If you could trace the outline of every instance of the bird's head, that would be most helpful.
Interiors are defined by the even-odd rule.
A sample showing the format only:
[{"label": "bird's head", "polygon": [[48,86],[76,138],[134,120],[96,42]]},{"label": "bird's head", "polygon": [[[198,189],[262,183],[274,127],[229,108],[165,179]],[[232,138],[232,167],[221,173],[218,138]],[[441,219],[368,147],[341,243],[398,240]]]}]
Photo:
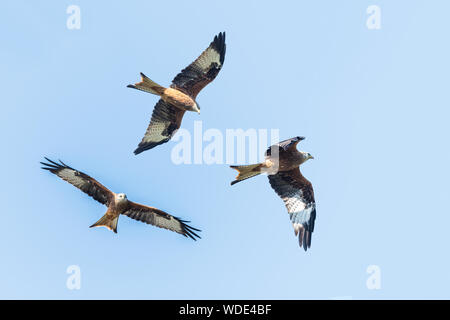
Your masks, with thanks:
[{"label": "bird's head", "polygon": [[302,151],[301,153],[303,157],[303,162],[301,163],[303,163],[310,159],[314,159],[314,158],[310,153],[306,152],[304,152]]},{"label": "bird's head", "polygon": [[118,203],[122,203],[127,201],[127,197],[126,194],[122,193],[118,193],[116,197],[117,197],[117,201]]},{"label": "bird's head", "polygon": [[197,112],[199,115],[200,113],[200,107],[197,102],[195,102],[192,108],[192,111]]}]

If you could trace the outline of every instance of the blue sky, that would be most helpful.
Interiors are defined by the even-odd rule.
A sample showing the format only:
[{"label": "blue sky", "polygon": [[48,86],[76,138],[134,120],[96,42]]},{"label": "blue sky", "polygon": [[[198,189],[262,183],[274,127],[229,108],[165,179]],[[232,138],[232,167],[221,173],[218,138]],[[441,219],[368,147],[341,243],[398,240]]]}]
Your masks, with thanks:
[{"label": "blue sky", "polygon": [[[123,298],[128,299],[300,299],[350,297],[355,299],[450,298],[448,288],[450,284],[448,250],[450,217],[448,208],[450,151],[448,145],[450,47],[448,41],[448,3],[441,1],[418,2],[402,1],[358,1],[214,2],[207,1],[181,2],[134,1],[120,4],[103,1],[64,1],[56,2],[6,1],[0,11],[2,113],[0,131],[3,146],[2,169],[2,222],[0,226],[0,298],[63,299]],[[223,165],[174,165],[171,160],[173,141],[137,156],[132,153],[146,128],[157,97],[126,88],[127,84],[137,82],[140,71],[164,86],[208,45],[216,33],[227,32],[227,52],[224,67],[215,81],[198,95],[202,115],[186,114],[182,127],[192,131],[195,120],[202,120],[204,129],[279,128],[281,139],[299,135],[308,138],[298,146],[316,157],[302,167],[303,174],[313,183],[318,209],[311,250],[306,253],[299,248],[284,206],[263,175],[230,187],[236,172]],[[91,175],[116,192],[125,192],[132,201],[154,206],[192,221],[192,225],[202,229],[202,240],[194,242],[175,234],[121,216],[117,235],[103,228],[87,228],[104,214],[105,208],[67,183],[39,168],[43,156],[62,160],[72,166]],[[81,30],[66,29],[67,7],[73,3],[81,8]],[[381,30],[368,30],[366,7],[375,4],[381,8]],[[68,290],[66,267],[77,264],[81,270],[81,290]],[[377,265],[381,271],[381,289],[369,290],[366,285],[369,265]]]}]

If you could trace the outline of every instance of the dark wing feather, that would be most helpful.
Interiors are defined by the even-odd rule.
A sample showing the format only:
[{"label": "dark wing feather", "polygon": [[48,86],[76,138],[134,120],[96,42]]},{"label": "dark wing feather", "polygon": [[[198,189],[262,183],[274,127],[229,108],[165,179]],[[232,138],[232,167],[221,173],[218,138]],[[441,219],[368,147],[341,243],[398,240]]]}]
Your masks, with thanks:
[{"label": "dark wing feather", "polygon": [[277,174],[268,176],[271,186],[284,202],[286,206],[295,231],[295,234],[299,236],[299,245],[304,248],[305,252],[311,245],[311,239],[316,216],[316,209],[313,189],[311,184],[300,172],[299,168],[297,168],[289,171],[279,172]]},{"label": "dark wing feather", "polygon": [[270,146],[266,151],[265,155],[266,157],[270,157],[272,155],[273,151],[278,151],[279,153],[290,152],[296,151],[297,144],[306,138],[298,136],[296,137],[285,140],[282,141],[277,144]]},{"label": "dark wing feather", "polygon": [[201,237],[195,233],[200,230],[185,224],[189,221],[184,221],[165,212],[155,208],[139,204],[129,201],[129,207],[123,214],[131,218],[142,222],[173,231],[195,240]]},{"label": "dark wing feather", "polygon": [[160,99],[155,106],[152,115],[150,123],[144,136],[138,147],[134,152],[136,155],[144,151],[152,148],[158,145],[168,142],[180,127],[183,116],[185,111],[172,106]]},{"label": "dark wing feather", "polygon": [[182,91],[191,96],[194,100],[200,91],[208,84],[213,81],[223,66],[226,48],[225,39],[225,32],[222,32],[217,35],[206,50],[192,63],[177,75],[172,82],[171,87]]},{"label": "dark wing feather", "polygon": [[114,194],[108,189],[93,178],[86,174],[70,167],[65,164],[61,161],[58,163],[46,158],[45,158],[49,163],[40,162],[44,166],[41,168],[47,170],[73,185],[99,202],[103,204],[108,205],[110,201],[114,198]]}]

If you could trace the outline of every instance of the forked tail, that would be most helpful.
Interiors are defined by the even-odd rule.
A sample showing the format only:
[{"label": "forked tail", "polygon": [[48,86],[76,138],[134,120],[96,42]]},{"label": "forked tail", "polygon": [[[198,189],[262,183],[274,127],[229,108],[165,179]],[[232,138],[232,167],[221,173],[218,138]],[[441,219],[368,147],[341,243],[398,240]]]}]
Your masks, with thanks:
[{"label": "forked tail", "polygon": [[164,93],[165,88],[156,83],[150,79],[142,73],[140,73],[141,77],[141,82],[137,83],[134,85],[129,85],[126,87],[132,88],[150,93],[157,95],[160,95]]},{"label": "forked tail", "polygon": [[262,173],[261,170],[263,164],[259,164],[248,165],[230,166],[230,167],[238,171],[239,173],[235,180],[231,182],[231,186],[239,182],[258,175]]},{"label": "forked tail", "polygon": [[95,227],[99,227],[103,226],[107,228],[115,233],[117,233],[117,228],[118,220],[119,216],[117,215],[116,217],[106,214],[100,218],[97,222],[90,226],[90,228]]}]

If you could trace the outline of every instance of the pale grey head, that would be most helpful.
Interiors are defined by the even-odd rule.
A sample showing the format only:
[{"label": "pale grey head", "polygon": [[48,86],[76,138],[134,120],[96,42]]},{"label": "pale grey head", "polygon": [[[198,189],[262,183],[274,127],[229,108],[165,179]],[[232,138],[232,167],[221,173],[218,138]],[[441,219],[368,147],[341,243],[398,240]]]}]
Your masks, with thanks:
[{"label": "pale grey head", "polygon": [[301,151],[300,150],[300,154],[302,155],[302,163],[303,163],[310,159],[314,159],[314,158],[310,153]]},{"label": "pale grey head", "polygon": [[120,193],[116,195],[116,201],[118,204],[125,203],[128,201],[127,198],[126,194],[122,193]]}]

